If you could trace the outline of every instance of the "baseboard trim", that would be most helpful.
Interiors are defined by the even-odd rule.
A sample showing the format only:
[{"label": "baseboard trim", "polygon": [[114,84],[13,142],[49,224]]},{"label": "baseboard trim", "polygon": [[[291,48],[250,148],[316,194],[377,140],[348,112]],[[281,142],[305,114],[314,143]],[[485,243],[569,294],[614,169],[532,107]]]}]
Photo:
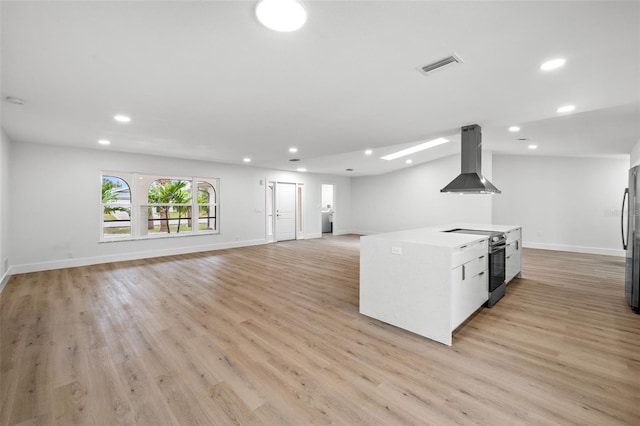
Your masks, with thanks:
[{"label": "baseboard trim", "polygon": [[11,274],[25,273],[92,265],[97,264],[153,258],[159,257],[194,253],[226,249],[267,244],[266,238],[258,240],[236,241],[222,243],[176,248],[128,253],[114,255],[90,257],[67,259],[28,264],[14,265],[10,268]]},{"label": "baseboard trim", "polygon": [[580,253],[604,255],[613,256],[624,257],[626,252],[621,249],[609,249],[590,247],[568,245],[527,242],[523,242],[523,247],[528,248],[558,251],[564,251]]},{"label": "baseboard trim", "polygon": [[2,278],[0,281],[0,295],[11,277],[12,273],[12,269],[10,266],[8,269],[2,277]]}]

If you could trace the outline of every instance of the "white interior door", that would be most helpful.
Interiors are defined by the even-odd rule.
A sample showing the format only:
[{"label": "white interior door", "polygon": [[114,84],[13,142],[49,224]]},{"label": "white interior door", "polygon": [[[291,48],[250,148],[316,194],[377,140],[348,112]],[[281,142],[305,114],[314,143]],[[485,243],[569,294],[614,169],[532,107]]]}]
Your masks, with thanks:
[{"label": "white interior door", "polygon": [[296,185],[292,183],[277,183],[275,193],[276,197],[276,214],[275,227],[276,241],[292,240],[296,238]]}]

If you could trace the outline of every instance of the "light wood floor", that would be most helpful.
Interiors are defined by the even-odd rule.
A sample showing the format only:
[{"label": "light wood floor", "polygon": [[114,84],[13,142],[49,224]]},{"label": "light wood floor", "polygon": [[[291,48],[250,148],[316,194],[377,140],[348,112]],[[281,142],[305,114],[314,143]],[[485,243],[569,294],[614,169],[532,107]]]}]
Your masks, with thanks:
[{"label": "light wood floor", "polygon": [[358,424],[468,424],[501,425],[537,424],[640,425],[640,315],[633,314],[624,301],[622,258],[533,250],[524,251],[523,278],[510,283],[506,296],[495,308],[482,310],[457,332],[450,348],[358,314],[359,239],[353,235],[323,239],[290,242],[188,255],[26,274],[13,276],[0,297],[0,400],[0,424],[106,424]]}]

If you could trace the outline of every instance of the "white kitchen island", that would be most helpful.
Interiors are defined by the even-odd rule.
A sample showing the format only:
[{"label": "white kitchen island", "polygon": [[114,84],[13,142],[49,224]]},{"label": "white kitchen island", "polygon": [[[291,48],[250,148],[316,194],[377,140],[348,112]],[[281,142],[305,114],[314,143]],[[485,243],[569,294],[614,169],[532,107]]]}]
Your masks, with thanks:
[{"label": "white kitchen island", "polygon": [[392,232],[361,237],[360,262],[360,313],[448,345],[452,345],[452,332],[488,300],[488,237],[478,235],[441,232],[456,228],[478,229],[504,232],[518,238],[518,251],[511,256],[520,255],[520,227],[514,226],[471,224],[454,224],[435,227]]}]

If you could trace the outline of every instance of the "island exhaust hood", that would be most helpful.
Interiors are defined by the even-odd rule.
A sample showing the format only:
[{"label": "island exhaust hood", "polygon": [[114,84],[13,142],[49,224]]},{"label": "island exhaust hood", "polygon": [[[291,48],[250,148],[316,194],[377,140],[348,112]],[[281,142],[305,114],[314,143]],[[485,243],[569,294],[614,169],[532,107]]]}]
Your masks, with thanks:
[{"label": "island exhaust hood", "polygon": [[450,193],[487,194],[502,193],[491,182],[482,175],[481,170],[481,150],[482,146],[481,137],[481,129],[479,125],[476,124],[462,127],[461,138],[461,174],[441,190],[441,192]]}]

